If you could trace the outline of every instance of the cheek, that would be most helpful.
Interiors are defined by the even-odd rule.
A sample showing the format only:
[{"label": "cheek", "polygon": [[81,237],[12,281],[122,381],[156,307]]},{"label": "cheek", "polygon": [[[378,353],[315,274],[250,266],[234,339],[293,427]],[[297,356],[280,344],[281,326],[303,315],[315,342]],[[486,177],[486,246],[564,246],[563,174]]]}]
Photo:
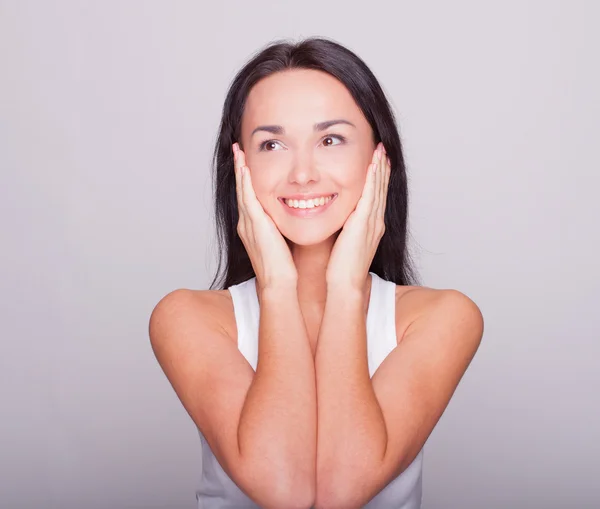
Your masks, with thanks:
[{"label": "cheek", "polygon": [[330,173],[331,177],[338,185],[341,191],[354,194],[357,193],[360,195],[365,183],[367,171],[367,165],[363,166],[355,161],[345,162],[345,165],[336,166],[336,169]]},{"label": "cheek", "polygon": [[340,207],[339,211],[345,218],[354,210],[363,192],[367,174],[368,162],[363,166],[354,161],[344,166],[344,171],[336,174],[336,183],[338,187],[340,195],[338,198]]},{"label": "cheek", "polygon": [[267,183],[264,178],[257,177],[256,172],[252,177],[252,186],[257,197],[260,202],[264,205],[265,199],[268,195],[268,190],[269,188]]},{"label": "cheek", "polygon": [[254,192],[258,200],[265,210],[269,210],[273,205],[272,202],[276,200],[274,193],[274,189],[276,188],[276,182],[272,179],[273,172],[265,171],[265,169],[261,167],[254,169],[248,164],[250,171]]},{"label": "cheek", "polygon": [[352,143],[346,146],[334,147],[328,149],[324,149],[318,156],[317,160],[319,165],[322,166],[323,170],[343,188],[350,188],[355,186],[364,184],[367,168],[370,162],[368,155],[361,145],[357,143]]},{"label": "cheek", "polygon": [[260,193],[262,194],[276,183],[277,173],[278,168],[281,169],[281,161],[278,162],[276,157],[264,157],[260,155],[246,155],[246,165],[249,167],[253,186],[257,195]]}]

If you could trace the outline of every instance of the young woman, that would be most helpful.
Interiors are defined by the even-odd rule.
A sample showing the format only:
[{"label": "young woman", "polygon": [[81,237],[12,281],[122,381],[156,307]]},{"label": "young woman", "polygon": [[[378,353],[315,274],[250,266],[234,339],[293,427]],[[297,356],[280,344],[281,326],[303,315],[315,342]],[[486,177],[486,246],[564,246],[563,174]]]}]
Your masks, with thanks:
[{"label": "young woman", "polygon": [[150,318],[150,339],[158,361],[200,433],[203,453],[202,480],[196,497],[200,508],[419,508],[421,499],[423,447],[479,346],[484,328],[480,310],[467,296],[455,290],[441,290],[418,286],[407,253],[407,183],[401,145],[393,113],[377,80],[359,57],[339,44],[323,38],[311,38],[297,43],[275,42],[256,55],[236,76],[226,97],[215,155],[216,217],[224,269],[218,289],[202,291],[178,289],[160,300]]}]

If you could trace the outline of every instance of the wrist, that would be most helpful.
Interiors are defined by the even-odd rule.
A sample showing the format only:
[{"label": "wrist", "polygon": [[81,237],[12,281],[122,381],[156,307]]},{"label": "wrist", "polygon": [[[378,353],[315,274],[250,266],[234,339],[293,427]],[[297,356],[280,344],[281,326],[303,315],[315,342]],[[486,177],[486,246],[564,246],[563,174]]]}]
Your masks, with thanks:
[{"label": "wrist", "polygon": [[361,278],[358,280],[354,280],[347,274],[340,276],[334,276],[326,275],[327,292],[340,292],[361,293],[366,289],[367,277]]},{"label": "wrist", "polygon": [[358,300],[362,301],[364,297],[364,289],[351,284],[347,282],[331,283],[327,282],[327,298],[333,298],[337,299],[339,298],[350,301],[354,300]]},{"label": "wrist", "polygon": [[292,297],[297,298],[297,280],[289,280],[287,281],[280,281],[276,283],[271,283],[259,286],[257,282],[257,293],[259,297],[259,300],[276,300],[286,299]]}]

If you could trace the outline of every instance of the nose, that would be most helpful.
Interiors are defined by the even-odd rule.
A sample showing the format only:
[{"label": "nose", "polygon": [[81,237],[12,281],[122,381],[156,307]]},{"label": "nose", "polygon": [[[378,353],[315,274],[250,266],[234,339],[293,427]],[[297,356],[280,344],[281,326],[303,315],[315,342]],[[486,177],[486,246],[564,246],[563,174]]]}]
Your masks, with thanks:
[{"label": "nose", "polygon": [[288,182],[292,184],[297,184],[301,186],[304,186],[312,182],[317,182],[319,179],[318,171],[310,154],[297,154],[292,161],[292,165],[289,172],[288,178]]}]

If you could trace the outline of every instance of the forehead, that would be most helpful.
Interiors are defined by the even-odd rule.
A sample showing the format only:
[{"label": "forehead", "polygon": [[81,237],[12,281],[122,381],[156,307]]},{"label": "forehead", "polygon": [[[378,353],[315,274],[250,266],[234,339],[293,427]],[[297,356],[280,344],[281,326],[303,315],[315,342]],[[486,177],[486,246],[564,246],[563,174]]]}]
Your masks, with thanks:
[{"label": "forehead", "polygon": [[295,69],[276,73],[261,80],[251,90],[247,99],[242,120],[243,131],[265,123],[282,125],[287,129],[312,127],[313,123],[338,118],[345,118],[356,125],[368,123],[345,85],[332,76],[322,71],[299,69]]}]

